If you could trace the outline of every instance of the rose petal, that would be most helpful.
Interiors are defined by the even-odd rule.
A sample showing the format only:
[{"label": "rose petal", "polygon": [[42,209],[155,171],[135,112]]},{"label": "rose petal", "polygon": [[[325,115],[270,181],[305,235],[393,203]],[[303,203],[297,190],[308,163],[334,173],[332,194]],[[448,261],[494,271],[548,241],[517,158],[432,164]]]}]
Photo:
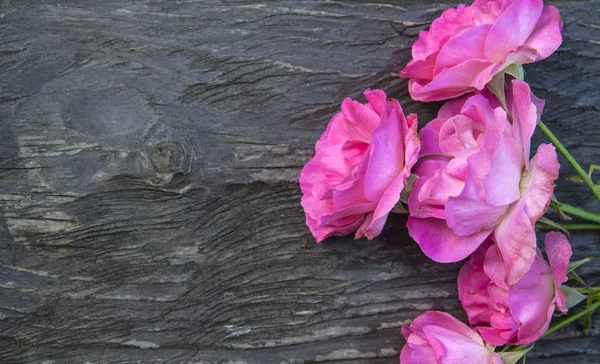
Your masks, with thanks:
[{"label": "rose petal", "polygon": [[[450,98],[454,98],[475,90],[476,89],[472,81],[477,75],[493,63],[483,59],[474,59],[462,63],[451,68],[447,68],[438,73],[432,81],[423,85],[412,78],[409,82],[409,89],[413,99],[426,102],[433,101],[438,101]],[[487,82],[492,79],[490,76]]]},{"label": "rose petal", "polygon": [[519,0],[512,3],[497,19],[488,34],[485,46],[485,55],[487,59],[493,62],[498,62],[504,59],[506,55],[525,43],[532,33],[536,24],[542,14],[543,0]]},{"label": "rose petal", "polygon": [[484,230],[469,236],[459,237],[447,226],[445,221],[437,218],[430,218],[422,219],[409,216],[407,223],[409,234],[418,244],[426,255],[437,262],[457,262],[469,256],[485,239],[493,230]]},{"label": "rose petal", "polygon": [[529,169],[524,175],[521,181],[522,199],[524,201],[526,212],[532,222],[537,221],[546,211],[551,199],[555,187],[554,182],[558,177],[560,165],[558,161],[555,149],[551,144],[541,144],[538,148],[536,155],[531,159]]},{"label": "rose petal", "polygon": [[532,264],[536,254],[536,239],[533,224],[525,212],[523,203],[516,203],[511,206],[503,220],[496,228],[494,233],[497,243],[505,264],[507,276],[506,281],[508,285],[513,285],[528,271]]},{"label": "rose petal", "polygon": [[545,7],[537,24],[532,33],[526,41],[525,46],[535,50],[538,56],[535,60],[538,61],[546,58],[556,51],[562,42],[562,37],[561,33],[563,28],[563,24],[560,18],[559,10],[550,5]]},{"label": "rose petal", "polygon": [[567,313],[566,302],[568,300],[560,288],[561,284],[567,281],[567,274],[569,261],[572,255],[572,249],[566,236],[559,232],[550,232],[546,234],[545,243],[546,252],[548,256],[551,268],[554,284],[554,291],[558,308],[564,313]]}]

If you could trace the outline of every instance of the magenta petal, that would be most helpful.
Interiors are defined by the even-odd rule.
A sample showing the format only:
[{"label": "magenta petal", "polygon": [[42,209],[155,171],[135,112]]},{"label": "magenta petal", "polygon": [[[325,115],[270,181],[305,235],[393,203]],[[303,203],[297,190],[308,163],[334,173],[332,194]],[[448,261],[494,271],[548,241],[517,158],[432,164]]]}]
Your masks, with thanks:
[{"label": "magenta petal", "polygon": [[504,332],[492,327],[479,326],[477,329],[482,336],[485,341],[493,345],[497,346],[501,346],[506,344],[508,340],[503,334]]},{"label": "magenta petal", "polygon": [[[380,233],[383,228],[383,225],[380,226],[378,231],[373,231],[374,230],[376,230],[376,228],[372,226],[371,226],[373,221],[373,213],[371,212],[366,215],[360,227],[359,226],[355,233],[355,238],[357,239],[359,238],[366,237],[370,240],[371,240]],[[371,227],[372,232],[370,234],[368,231],[369,227]]]},{"label": "magenta petal", "polygon": [[407,223],[407,227],[410,235],[417,243],[426,255],[435,261],[444,263],[449,262],[457,262],[469,256],[485,239],[492,231],[492,229],[481,231],[472,235],[461,237],[457,236],[446,224],[445,220],[434,218],[430,218],[422,219],[409,216]]},{"label": "magenta petal", "polygon": [[404,78],[419,79],[432,79],[434,76],[434,71],[437,53],[423,60],[411,60],[404,69],[400,72],[400,76]]},{"label": "magenta petal", "polygon": [[512,3],[498,18],[490,30],[485,45],[485,52],[486,58],[494,62],[502,61],[506,55],[525,43],[530,36],[541,15],[543,6],[543,0],[519,0]]},{"label": "magenta petal", "polygon": [[369,142],[371,139],[371,132],[376,128],[380,126],[380,118],[375,111],[367,106],[349,98],[348,98],[343,101],[341,108],[344,117],[349,121],[346,125],[352,136],[359,140]]},{"label": "magenta petal", "polygon": [[559,232],[550,232],[546,234],[545,243],[546,252],[548,256],[551,268],[554,284],[554,289],[557,306],[563,313],[567,313],[566,301],[566,297],[560,288],[561,284],[567,281],[567,274],[569,261],[572,255],[572,249],[566,236]]},{"label": "magenta petal", "polygon": [[371,153],[369,163],[365,176],[365,185],[364,194],[369,200],[374,201],[379,200],[384,191],[402,170],[404,166],[404,160],[403,137],[401,127],[401,123],[407,120],[401,120],[394,109],[388,119],[379,127],[373,130],[372,134]]},{"label": "magenta petal", "polygon": [[364,217],[363,215],[353,215],[340,218],[331,224],[322,224],[308,215],[306,215],[306,223],[318,244],[330,236],[344,236],[353,232],[362,224]]},{"label": "magenta petal", "polygon": [[440,130],[446,121],[446,119],[436,118],[428,123],[423,127],[419,133],[422,144],[421,154],[440,154],[442,153],[439,146],[439,136]]},{"label": "magenta petal", "polygon": [[483,268],[485,273],[490,279],[496,285],[500,287],[507,288],[506,281],[506,271],[502,257],[497,245],[495,244],[488,248],[485,256],[485,260],[483,264]]},{"label": "magenta petal", "polygon": [[513,287],[509,289],[509,304],[512,315],[519,324],[518,341],[514,344],[521,344],[533,342],[540,337],[536,335],[541,335],[549,325],[551,317],[548,316],[549,307],[553,306],[553,298],[554,294],[552,278],[549,274],[542,274],[539,283],[526,290],[520,290]]},{"label": "magenta petal", "polygon": [[448,227],[454,231],[457,236],[468,236],[483,230],[491,231],[497,226],[502,219],[508,208],[507,206],[493,206],[478,200],[460,197],[449,197],[446,206],[446,220]]},{"label": "magenta petal", "polygon": [[491,27],[489,24],[482,24],[482,25],[471,27],[464,30],[447,42],[438,54],[434,74],[437,75],[441,70],[455,66],[471,59],[485,59],[484,49],[486,37]]},{"label": "magenta petal", "polygon": [[[385,113],[386,109],[386,94],[382,90],[374,89],[376,90],[366,89],[364,94],[370,105],[377,114],[381,116]],[[397,102],[396,99],[392,101]]]},{"label": "magenta petal", "polygon": [[[440,73],[436,75],[432,81],[424,85],[411,78],[409,82],[409,90],[413,99],[426,102],[433,101],[438,101],[450,98],[454,98],[475,90],[475,85],[472,85],[474,78],[481,72],[491,65],[490,61],[482,60],[477,60],[469,60],[451,68],[444,69]],[[489,82],[493,76],[492,74],[486,82]]]},{"label": "magenta petal", "polygon": [[[448,119],[458,114],[460,114],[466,102],[470,102],[473,96],[471,95],[466,95],[461,97],[447,101],[440,109],[438,113],[437,117],[441,119]],[[428,124],[423,128],[425,129],[429,124]]]},{"label": "magenta petal", "polygon": [[484,343],[480,336],[466,325],[449,314],[445,312],[435,311],[428,311],[415,319],[411,325],[415,329],[422,331],[427,326],[435,325],[444,327],[456,333],[468,338],[472,341],[482,344]]}]

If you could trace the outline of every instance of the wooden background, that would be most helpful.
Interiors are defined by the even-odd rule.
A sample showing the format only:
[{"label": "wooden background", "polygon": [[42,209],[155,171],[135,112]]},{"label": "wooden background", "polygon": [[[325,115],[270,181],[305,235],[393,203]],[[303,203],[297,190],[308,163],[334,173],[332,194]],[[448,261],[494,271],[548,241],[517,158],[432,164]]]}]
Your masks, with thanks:
[{"label": "wooden background", "polygon": [[[404,216],[392,216],[381,236],[373,241],[333,238],[317,246],[305,226],[297,178],[302,165],[312,156],[314,144],[345,96],[360,98],[364,88],[381,88],[400,101],[408,112],[418,112],[422,123],[430,121],[440,104],[415,103],[408,98],[406,81],[389,76],[406,65],[416,34],[456,1],[246,1],[0,0],[0,363],[380,363],[396,363],[403,341],[399,328],[427,309],[445,310],[464,320],[457,296],[455,279],[459,264],[437,264],[429,261],[407,235]],[[600,161],[600,1],[557,1],[565,23],[563,45],[551,58],[525,68],[534,92],[547,100],[544,119],[579,160],[586,164]],[[558,332],[535,348],[527,363],[600,363],[600,316],[585,338],[580,323]],[[597,211],[598,206],[584,186],[564,180],[575,173],[563,160],[557,195],[566,202]],[[600,253],[598,233],[576,233],[573,240],[576,259]],[[600,263],[591,263],[580,274],[591,283],[600,284]],[[536,131],[534,147],[547,139]]]}]

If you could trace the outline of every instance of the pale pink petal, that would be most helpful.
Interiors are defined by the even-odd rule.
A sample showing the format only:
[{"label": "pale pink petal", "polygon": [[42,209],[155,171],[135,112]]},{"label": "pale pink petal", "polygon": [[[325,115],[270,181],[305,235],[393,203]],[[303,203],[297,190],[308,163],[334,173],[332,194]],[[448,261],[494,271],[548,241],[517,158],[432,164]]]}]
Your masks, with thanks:
[{"label": "pale pink petal", "polygon": [[425,326],[423,330],[432,345],[438,362],[462,364],[479,363],[489,363],[493,353],[482,344],[482,340],[475,332],[470,329],[478,338],[479,343],[470,338],[457,333],[450,329],[437,324]]},{"label": "pale pink petal", "polygon": [[522,194],[521,199],[524,203],[526,213],[532,223],[535,223],[546,211],[551,199],[555,186],[554,181],[558,178],[560,165],[558,161],[555,149],[551,144],[541,144],[538,148],[536,155],[531,159],[529,169],[523,176],[521,182],[521,186]]},{"label": "pale pink petal", "polygon": [[446,121],[440,130],[439,135],[439,147],[442,153],[448,155],[455,156],[466,149],[478,147],[475,135],[474,134],[474,122],[472,118],[461,114],[459,114]]},{"label": "pale pink petal", "polygon": [[483,344],[483,341],[480,336],[466,325],[449,314],[445,312],[437,311],[428,311],[415,319],[411,324],[412,329],[422,331],[427,326],[437,325],[453,331],[455,333],[467,338],[476,343]]},{"label": "pale pink petal", "polygon": [[484,181],[492,166],[492,151],[485,151],[478,153],[476,153],[468,157],[468,165],[466,177],[464,181],[463,188],[458,196],[462,198],[482,201],[486,200]]},{"label": "pale pink petal", "polygon": [[511,86],[511,92],[507,93],[507,101],[512,107],[511,113],[513,117],[513,128],[515,136],[522,146],[523,161],[528,168],[528,166],[531,142],[531,138],[538,123],[541,118],[544,105],[544,100],[539,99],[532,93],[528,84],[519,80],[513,80]]},{"label": "pale pink petal", "polygon": [[486,202],[491,205],[500,207],[508,205],[518,200],[520,196],[519,184],[521,179],[521,175],[524,165],[522,146],[513,138],[506,133],[504,133],[501,138],[493,157],[490,170],[483,182],[486,196]]},{"label": "pale pink petal", "polygon": [[510,208],[508,212],[500,224],[495,228],[494,235],[505,264],[507,276],[506,281],[508,285],[513,285],[528,271],[532,264],[536,255],[536,238],[533,224],[525,212],[523,203],[515,203]]},{"label": "pale pink petal", "polygon": [[[473,125],[480,133],[486,132],[487,124],[491,122],[495,125],[503,124],[504,119],[496,120],[494,108],[491,103],[493,99],[486,93],[479,93],[481,94],[476,94],[469,97],[463,102],[463,105],[459,112],[464,115],[468,116],[479,123]],[[493,132],[492,135],[501,135],[505,127],[500,128],[502,129]]]},{"label": "pale pink petal", "polygon": [[435,261],[444,263],[449,262],[457,262],[469,256],[485,239],[493,230],[484,230],[469,236],[461,237],[457,236],[446,224],[445,220],[434,218],[430,218],[422,219],[409,216],[407,223],[407,227],[410,235],[417,243],[426,255]]},{"label": "pale pink petal", "polygon": [[442,168],[436,172],[434,176],[424,182],[420,191],[418,189],[419,195],[419,201],[426,202],[432,204],[440,204],[444,205],[447,201],[448,197],[459,195],[464,186],[464,181],[454,175],[448,174],[448,167],[452,165],[449,163],[446,168]]},{"label": "pale pink petal", "polygon": [[509,53],[516,50],[520,46],[524,44],[530,36],[542,12],[543,4],[543,0],[519,0],[510,5],[498,18],[492,27],[488,34],[485,46],[485,54],[487,59],[493,62],[499,62]]},{"label": "pale pink petal", "polygon": [[557,306],[563,313],[567,313],[566,301],[566,297],[560,288],[561,284],[567,281],[567,274],[569,261],[572,255],[572,248],[566,236],[559,232],[550,232],[546,234],[545,241],[545,247],[550,263],[554,285],[554,292],[556,299]]},{"label": "pale pink petal", "polygon": [[539,20],[531,35],[530,35],[525,44],[526,47],[534,49],[538,56],[536,61],[542,60],[550,56],[555,51],[556,51],[562,42],[562,38],[561,34],[563,26],[558,9],[550,5],[545,7]]},{"label": "pale pink petal", "polygon": [[406,346],[411,348],[409,360],[401,363],[432,363],[436,363],[436,358],[432,348],[430,344],[415,334],[412,334],[407,340]]}]

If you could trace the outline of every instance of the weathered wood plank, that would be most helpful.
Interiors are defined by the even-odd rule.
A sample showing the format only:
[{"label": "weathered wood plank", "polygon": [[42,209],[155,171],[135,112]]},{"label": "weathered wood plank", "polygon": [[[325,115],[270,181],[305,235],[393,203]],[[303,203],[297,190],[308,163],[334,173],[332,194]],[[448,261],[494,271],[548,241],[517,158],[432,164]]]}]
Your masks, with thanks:
[{"label": "weathered wood plank", "polygon": [[[314,143],[345,96],[359,97],[365,87],[383,88],[426,123],[439,105],[411,102],[404,81],[390,76],[405,64],[417,33],[453,2],[405,0],[392,2],[314,1],[240,2],[218,1],[49,1],[25,2],[4,0],[0,4],[0,289],[0,356],[2,363],[69,362],[117,363],[250,362],[317,362],[394,363],[403,344],[399,327],[427,309],[446,310],[464,319],[456,294],[456,265],[430,263],[407,236],[402,216],[394,216],[380,237],[370,242],[337,237],[317,246],[306,229],[296,180],[301,166],[312,156]],[[565,23],[564,44],[552,58],[526,68],[534,92],[547,100],[545,118],[577,158],[587,164],[600,161],[599,108],[600,34],[598,1],[558,1]],[[593,362],[600,353],[600,325],[594,324],[587,338],[575,326],[556,333],[530,355],[533,363]],[[584,187],[563,179],[575,172],[563,162],[557,195],[562,199],[598,211]],[[573,240],[576,257],[600,254],[597,233],[581,233]],[[594,262],[582,270],[585,279],[600,285],[599,264]],[[546,139],[536,133],[535,146]]]}]

